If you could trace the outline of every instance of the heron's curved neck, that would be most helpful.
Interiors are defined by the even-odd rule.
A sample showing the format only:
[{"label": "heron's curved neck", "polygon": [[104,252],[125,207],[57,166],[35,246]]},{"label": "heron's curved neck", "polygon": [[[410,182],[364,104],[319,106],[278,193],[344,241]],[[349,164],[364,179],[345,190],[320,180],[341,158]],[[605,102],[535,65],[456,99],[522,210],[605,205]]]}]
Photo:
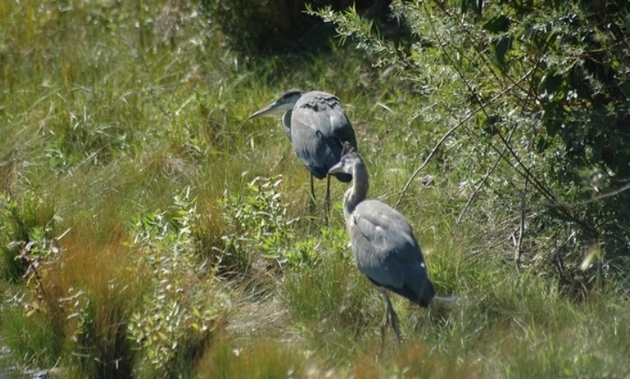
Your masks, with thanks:
[{"label": "heron's curved neck", "polygon": [[287,110],[284,114],[282,118],[283,128],[287,136],[291,141],[291,124],[292,110]]},{"label": "heron's curved neck", "polygon": [[369,181],[367,169],[363,163],[354,167],[353,174],[353,183],[351,188],[347,190],[344,196],[344,214],[348,215],[352,213],[358,204],[367,198],[367,193],[369,189]]}]

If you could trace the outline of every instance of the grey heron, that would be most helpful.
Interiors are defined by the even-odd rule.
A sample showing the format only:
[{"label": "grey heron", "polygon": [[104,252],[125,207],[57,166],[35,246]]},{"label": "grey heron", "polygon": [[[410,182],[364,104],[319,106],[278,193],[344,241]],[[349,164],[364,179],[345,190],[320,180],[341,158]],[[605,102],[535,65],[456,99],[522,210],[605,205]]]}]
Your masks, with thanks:
[{"label": "grey heron", "polygon": [[[306,92],[297,88],[284,93],[276,100],[251,115],[248,119],[284,112],[282,119],[284,130],[291,142],[295,153],[310,173],[311,207],[313,207],[315,199],[313,177],[320,179],[327,177],[327,187],[325,203],[325,211],[327,215],[330,202],[330,182],[329,169],[340,161],[344,141],[348,142],[355,150],[357,147],[355,134],[350,121],[342,107],[338,98],[329,93],[318,91]],[[339,180],[346,183],[351,181],[351,175],[340,172],[332,174]]]},{"label": "grey heron", "polygon": [[369,187],[368,172],[362,158],[347,144],[340,162],[329,170],[330,174],[343,173],[353,176],[353,184],[346,192],[343,199],[343,210],[345,221],[357,267],[373,284],[377,286],[386,303],[386,312],[381,327],[382,346],[384,346],[385,334],[388,322],[392,324],[400,343],[401,340],[397,317],[386,290],[392,291],[423,307],[428,307],[435,295],[434,287],[428,278],[421,250],[410,225],[403,215],[391,207],[377,200],[366,198]]}]

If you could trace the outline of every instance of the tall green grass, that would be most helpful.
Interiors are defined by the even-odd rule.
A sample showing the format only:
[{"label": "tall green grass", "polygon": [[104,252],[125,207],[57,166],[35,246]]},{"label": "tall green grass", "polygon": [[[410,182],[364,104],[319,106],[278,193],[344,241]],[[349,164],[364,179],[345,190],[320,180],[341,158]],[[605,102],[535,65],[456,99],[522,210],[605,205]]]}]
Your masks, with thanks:
[{"label": "tall green grass", "polygon": [[[29,1],[0,3],[0,190],[8,201],[0,202],[0,242],[13,247],[38,241],[55,253],[41,255],[40,279],[20,277],[29,267],[19,260],[20,249],[9,249],[0,268],[7,273],[0,322],[0,342],[11,349],[11,357],[23,367],[58,368],[60,377],[170,377],[229,378],[326,377],[341,378],[408,377],[452,378],[487,377],[626,377],[630,372],[630,305],[618,288],[601,285],[576,301],[557,282],[532,270],[518,271],[510,262],[514,249],[505,235],[509,227],[495,211],[475,204],[461,224],[454,223],[470,193],[465,164],[466,150],[454,157],[457,146],[438,155],[411,186],[399,208],[411,222],[425,254],[429,273],[439,294],[455,298],[452,308],[423,310],[393,295],[405,339],[400,346],[390,334],[383,354],[378,356],[384,304],[370,282],[354,268],[339,204],[347,186],[333,181],[331,194],[336,204],[326,225],[320,209],[313,216],[308,210],[309,175],[294,155],[277,119],[246,121],[247,116],[288,88],[322,89],[339,95],[354,125],[371,177],[370,195],[393,205],[407,180],[448,126],[431,124],[431,112],[445,112],[391,76],[369,66],[366,58],[350,48],[337,48],[322,56],[245,58],[225,50],[218,35],[194,9],[194,4],[183,3],[175,10],[158,3]],[[253,192],[252,183],[274,182],[281,175],[278,185]],[[322,204],[325,182],[316,182],[317,202]],[[155,340],[139,338],[138,326],[146,327]]]}]

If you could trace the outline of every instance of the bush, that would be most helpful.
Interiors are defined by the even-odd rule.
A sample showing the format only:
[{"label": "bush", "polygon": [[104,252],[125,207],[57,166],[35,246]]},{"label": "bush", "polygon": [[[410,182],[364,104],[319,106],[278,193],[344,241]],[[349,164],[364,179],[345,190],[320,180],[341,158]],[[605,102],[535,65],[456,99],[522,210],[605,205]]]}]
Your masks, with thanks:
[{"label": "bush", "polygon": [[54,206],[39,197],[29,190],[18,201],[7,194],[0,194],[0,230],[6,240],[0,242],[0,249],[2,253],[2,263],[0,269],[5,280],[11,283],[21,282],[25,277],[31,278],[39,275],[37,271],[40,265],[49,263],[57,251],[56,242],[54,238],[55,216]]},{"label": "bush", "polygon": [[151,281],[149,288],[136,312],[130,318],[127,330],[128,336],[140,350],[137,372],[139,377],[172,377],[192,369],[189,362],[202,354],[214,329],[219,322],[222,308],[215,286],[215,281],[202,270],[205,264],[199,262],[196,231],[199,215],[196,210],[195,199],[190,198],[190,189],[186,188],[182,193],[174,197],[174,206],[168,212],[158,212],[141,217],[134,225],[134,244],[144,252],[146,267],[152,270]]},{"label": "bush", "polygon": [[132,348],[132,343],[127,335],[127,330],[129,317],[128,313],[129,305],[120,293],[124,291],[111,290],[106,294],[85,294],[77,304],[76,312],[70,316],[76,318],[77,326],[73,339],[75,343],[71,359],[76,365],[71,366],[71,370],[75,371],[75,377],[87,377],[104,379],[111,378],[132,378],[132,373],[134,352]]},{"label": "bush", "polygon": [[[537,263],[552,269],[564,283],[585,284],[606,276],[610,267],[626,269],[630,255],[630,229],[626,220],[630,211],[630,196],[627,183],[630,178],[630,139],[625,127],[630,117],[628,102],[630,52],[628,45],[630,25],[622,2],[608,0],[571,2],[485,2],[466,1],[393,2],[393,13],[408,24],[415,42],[404,49],[374,33],[371,23],[353,11],[341,14],[328,7],[317,12],[323,19],[336,24],[340,35],[353,41],[372,55],[376,65],[397,68],[401,79],[409,83],[412,94],[432,97],[431,122],[443,125],[442,154],[446,153],[450,168],[473,184],[459,219],[480,217],[492,206],[491,222],[501,221],[514,238],[515,262]],[[527,255],[527,251],[547,251],[543,253]],[[601,254],[589,254],[593,249],[601,250]]]},{"label": "bush", "polygon": [[365,12],[372,17],[382,15],[381,11],[386,11],[389,1],[377,0],[361,0],[357,1],[343,0],[283,0],[279,1],[261,0],[237,0],[228,2],[217,0],[200,0],[202,7],[207,13],[211,23],[222,31],[231,47],[237,50],[256,54],[260,53],[302,51],[312,51],[327,47],[330,39],[334,38],[334,28],[324,24],[317,18],[305,13],[307,3],[314,7],[330,6],[338,11],[354,5],[360,12]]},{"label": "bush", "polygon": [[257,177],[248,184],[246,193],[241,194],[227,195],[219,202],[227,227],[226,234],[222,236],[223,246],[217,258],[217,262],[221,270],[247,277],[251,275],[256,262],[263,258],[267,260],[266,266],[294,269],[315,264],[318,257],[315,252],[315,242],[311,239],[302,239],[296,228],[296,224],[300,219],[288,217],[288,204],[284,202],[280,190],[282,175],[270,178],[264,177]]}]

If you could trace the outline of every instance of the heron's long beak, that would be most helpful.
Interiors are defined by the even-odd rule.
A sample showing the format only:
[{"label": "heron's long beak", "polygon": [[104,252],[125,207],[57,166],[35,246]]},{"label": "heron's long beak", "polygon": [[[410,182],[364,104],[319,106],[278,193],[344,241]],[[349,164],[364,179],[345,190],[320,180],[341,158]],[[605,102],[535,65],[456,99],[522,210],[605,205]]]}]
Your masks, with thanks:
[{"label": "heron's long beak", "polygon": [[340,161],[339,163],[338,163],[329,169],[328,173],[329,175],[339,173],[345,173],[345,172],[341,163]]},{"label": "heron's long beak", "polygon": [[254,118],[268,116],[278,112],[282,110],[281,107],[282,104],[279,104],[278,101],[274,101],[263,108],[257,111],[248,117],[248,120]]}]

